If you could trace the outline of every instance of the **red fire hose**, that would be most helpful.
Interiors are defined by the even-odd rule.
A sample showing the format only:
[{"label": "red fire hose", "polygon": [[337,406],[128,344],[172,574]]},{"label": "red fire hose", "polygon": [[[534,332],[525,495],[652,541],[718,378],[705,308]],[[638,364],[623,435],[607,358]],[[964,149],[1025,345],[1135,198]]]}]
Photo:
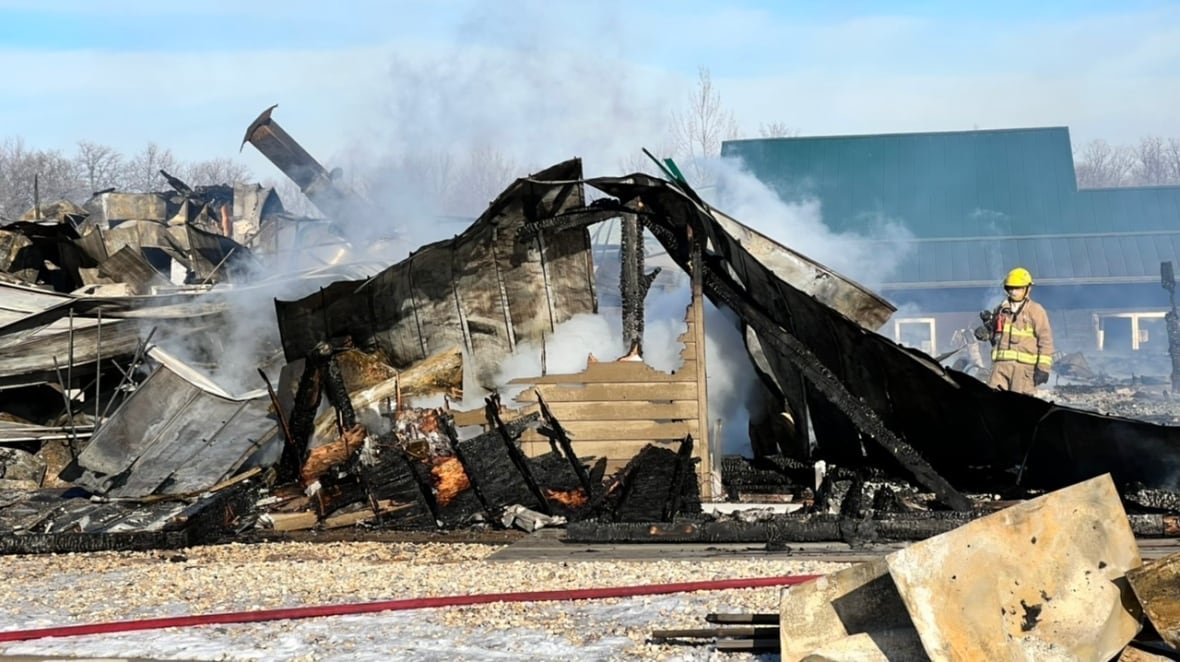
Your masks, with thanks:
[{"label": "red fire hose", "polygon": [[53,637],[60,637],[218,624],[255,622],[431,608],[461,606],[499,602],[563,601],[585,599],[598,599],[687,592],[796,585],[815,579],[818,575],[789,576],[732,579],[666,584],[545,591],[446,596],[265,610],[233,612],[108,622],[0,632],[0,642],[19,641]]}]

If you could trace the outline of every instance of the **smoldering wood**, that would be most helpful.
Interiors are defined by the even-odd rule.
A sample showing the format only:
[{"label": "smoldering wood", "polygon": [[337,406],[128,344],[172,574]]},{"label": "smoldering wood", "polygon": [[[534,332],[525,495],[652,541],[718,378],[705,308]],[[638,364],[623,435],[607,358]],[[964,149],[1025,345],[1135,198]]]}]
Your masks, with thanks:
[{"label": "smoldering wood", "polygon": [[[470,480],[479,487],[479,491],[493,512],[513,504],[519,504],[531,509],[541,510],[541,506],[533,492],[526,484],[507,450],[500,430],[490,430],[471,439],[465,440],[455,446],[457,453],[462,458]],[[536,422],[539,415],[534,413],[513,420],[503,425],[508,437],[517,437],[520,431]]]},{"label": "smoldering wood", "polygon": [[[572,469],[566,456],[559,452],[552,452],[528,458],[530,471],[541,487],[552,513],[572,520],[588,514],[590,501],[602,489],[600,484],[597,490],[583,486],[582,482]],[[574,506],[552,495],[551,492],[572,494],[580,492],[584,499],[580,505]]]},{"label": "smoldering wood", "polygon": [[471,486],[469,490],[485,513],[490,517],[494,516],[496,508],[481,488],[480,480],[474,473],[472,460],[467,456],[468,450],[460,441],[453,418],[448,415],[440,416],[440,423],[452,454],[459,462],[467,476]]},{"label": "smoldering wood", "polygon": [[308,451],[299,471],[300,482],[304,485],[309,485],[331,470],[344,464],[350,460],[365,441],[367,431],[363,426],[355,425],[345,429],[337,439],[331,443],[313,448]]}]

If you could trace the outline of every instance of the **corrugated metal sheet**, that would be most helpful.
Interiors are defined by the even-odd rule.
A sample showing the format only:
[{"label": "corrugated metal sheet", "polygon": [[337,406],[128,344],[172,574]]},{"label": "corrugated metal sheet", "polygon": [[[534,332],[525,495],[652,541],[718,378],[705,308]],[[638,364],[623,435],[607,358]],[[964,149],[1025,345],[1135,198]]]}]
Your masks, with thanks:
[{"label": "corrugated metal sheet", "polygon": [[277,426],[265,398],[234,400],[205,391],[164,366],[155,371],[96,433],[78,459],[82,473],[71,481],[89,490],[115,497],[142,497],[154,494],[182,495],[203,491],[232,475],[261,447],[275,437]]}]

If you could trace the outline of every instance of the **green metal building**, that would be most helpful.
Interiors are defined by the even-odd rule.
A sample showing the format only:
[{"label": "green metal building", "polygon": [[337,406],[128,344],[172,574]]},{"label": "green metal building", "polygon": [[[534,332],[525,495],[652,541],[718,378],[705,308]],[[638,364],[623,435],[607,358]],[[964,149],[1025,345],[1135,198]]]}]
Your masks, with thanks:
[{"label": "green metal building", "polygon": [[955,330],[972,325],[979,310],[1003,295],[998,285],[1009,268],[1023,265],[1035,275],[1034,297],[1048,308],[1062,349],[1167,351],[1162,317],[1170,302],[1160,283],[1160,262],[1175,261],[1180,251],[1180,186],[1077,189],[1069,131],[1062,127],[951,132],[736,140],[723,143],[722,156],[743,160],[746,168],[790,203],[813,197],[821,201],[824,223],[836,232],[871,236],[871,224],[886,219],[906,227],[913,240],[876,242],[882,251],[901,251],[902,264],[879,285],[879,292],[901,309],[885,333],[934,354],[949,347]]}]

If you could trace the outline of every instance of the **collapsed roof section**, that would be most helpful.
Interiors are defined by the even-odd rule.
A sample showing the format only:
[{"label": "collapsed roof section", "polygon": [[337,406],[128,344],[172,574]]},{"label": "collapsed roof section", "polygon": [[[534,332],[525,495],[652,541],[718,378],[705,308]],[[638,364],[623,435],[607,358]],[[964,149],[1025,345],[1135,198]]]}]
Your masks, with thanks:
[{"label": "collapsed roof section", "polygon": [[942,367],[933,358],[884,338],[781,278],[732,235],[688,186],[638,174],[627,177],[590,179],[586,182],[619,200],[619,211],[637,213],[683,269],[692,270],[694,246],[700,246],[705,292],[715,303],[732,308],[757,335],[766,354],[770,374],[779,385],[803,378],[803,399],[791,401],[792,408],[809,410],[821,458],[843,465],[901,466],[950,505],[962,502],[953,487],[966,490],[1008,484],[1037,489],[1056,489],[1109,471],[1119,487],[1180,488],[1180,428],[1167,427],[1063,407],[1034,397],[994,390],[969,375]]},{"label": "collapsed roof section", "polygon": [[526,222],[541,222],[585,205],[580,160],[574,159],[548,168],[532,178],[517,180],[466,230],[454,238],[427,245],[368,280],[336,282],[317,293],[295,301],[275,301],[284,352],[289,361],[302,358],[324,338],[350,338],[358,347],[382,352],[392,366],[401,369],[450,347],[463,347],[470,360],[469,367],[483,385],[491,387],[500,360],[514,350],[519,342],[538,339],[576,314],[597,312],[589,234],[584,227],[536,233],[529,242],[517,242],[517,234]]}]

